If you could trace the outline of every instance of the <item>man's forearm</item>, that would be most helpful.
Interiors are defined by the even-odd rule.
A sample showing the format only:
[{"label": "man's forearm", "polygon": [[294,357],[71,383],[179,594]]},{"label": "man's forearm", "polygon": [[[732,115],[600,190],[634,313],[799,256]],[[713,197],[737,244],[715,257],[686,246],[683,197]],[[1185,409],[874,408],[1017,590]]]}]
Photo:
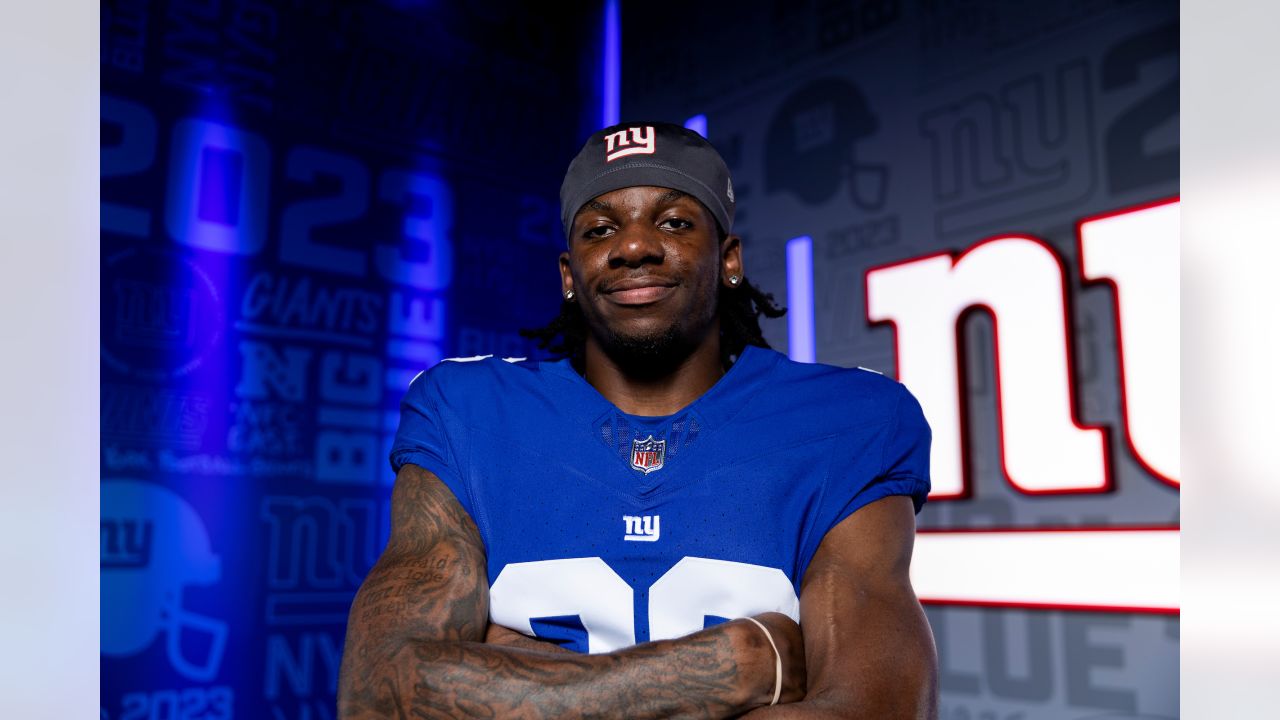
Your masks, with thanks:
[{"label": "man's forearm", "polygon": [[[353,600],[339,681],[339,715],[348,719],[479,716],[529,718],[553,717],[718,718],[740,714],[768,701],[773,692],[775,660],[766,635],[745,620],[726,623],[679,639],[645,644],[609,654],[585,656],[554,649],[530,649],[527,641],[507,636],[511,646],[481,642],[496,635],[490,623],[484,548],[475,525],[439,479],[417,466],[407,465],[399,472],[393,494],[392,539]],[[796,699],[804,694],[803,655],[799,627],[783,614],[764,613],[761,621],[775,626],[774,638],[800,657],[788,662],[796,679],[784,685],[784,698]]]},{"label": "man's forearm", "polygon": [[772,649],[759,646],[757,637],[738,624],[726,624],[675,640],[647,643],[608,654],[588,655],[470,642],[409,642],[395,656],[377,666],[363,684],[364,692],[345,692],[340,717],[355,719],[408,715],[427,718],[453,718],[461,716],[544,718],[624,717],[633,718],[721,718],[734,716],[769,701],[774,678]]}]

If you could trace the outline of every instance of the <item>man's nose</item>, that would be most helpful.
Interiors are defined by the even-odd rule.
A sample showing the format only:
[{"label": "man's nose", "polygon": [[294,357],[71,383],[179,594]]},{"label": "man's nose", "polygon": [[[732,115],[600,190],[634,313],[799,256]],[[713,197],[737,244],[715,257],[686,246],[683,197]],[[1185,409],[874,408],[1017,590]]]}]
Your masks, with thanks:
[{"label": "man's nose", "polygon": [[613,266],[629,266],[634,267],[649,263],[661,263],[665,252],[656,228],[633,227],[625,227],[618,232],[610,252],[609,262]]}]

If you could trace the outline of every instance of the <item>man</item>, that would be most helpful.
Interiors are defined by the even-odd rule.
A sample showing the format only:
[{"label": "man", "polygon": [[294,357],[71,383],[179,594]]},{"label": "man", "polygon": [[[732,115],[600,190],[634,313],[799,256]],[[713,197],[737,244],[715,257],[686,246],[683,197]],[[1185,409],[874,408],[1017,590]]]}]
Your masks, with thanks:
[{"label": "man", "polygon": [[405,398],[391,463],[397,469],[391,539],[353,603],[340,681],[339,708],[343,718],[407,717],[634,718],[935,718],[936,656],[930,629],[908,580],[915,516],[928,491],[928,428],[916,402],[900,384],[867,371],[798,364],[766,348],[756,316],[780,312],[744,279],[739,237],[730,234],[735,203],[727,167],[707,141],[677,125],[642,123],[610,127],[593,135],[569,168],[560,196],[568,249],[559,259],[565,304],[543,340],[568,356],[559,362],[531,364],[486,358],[442,363],[416,378]]}]

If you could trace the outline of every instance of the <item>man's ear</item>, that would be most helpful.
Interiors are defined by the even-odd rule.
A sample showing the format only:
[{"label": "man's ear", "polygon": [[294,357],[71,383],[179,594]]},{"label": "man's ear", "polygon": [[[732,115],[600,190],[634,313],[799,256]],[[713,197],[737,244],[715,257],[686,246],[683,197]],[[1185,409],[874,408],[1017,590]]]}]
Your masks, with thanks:
[{"label": "man's ear", "polygon": [[741,252],[741,237],[730,234],[721,242],[720,251],[722,284],[731,288],[739,286],[730,282],[729,278],[735,276],[740,279],[744,277],[744,271]]},{"label": "man's ear", "polygon": [[573,281],[570,268],[569,254],[566,250],[559,255],[559,267],[561,278],[562,291],[561,292],[562,296],[573,290]]}]

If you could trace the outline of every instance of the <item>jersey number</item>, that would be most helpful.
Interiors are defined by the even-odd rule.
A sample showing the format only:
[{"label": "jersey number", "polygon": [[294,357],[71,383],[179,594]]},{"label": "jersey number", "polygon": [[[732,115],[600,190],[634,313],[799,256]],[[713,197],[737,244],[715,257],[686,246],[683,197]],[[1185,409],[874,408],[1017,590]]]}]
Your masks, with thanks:
[{"label": "jersey number", "polygon": [[[595,653],[610,652],[636,643],[634,590],[600,557],[590,557],[507,564],[490,588],[491,621],[531,636],[542,635],[533,625],[541,619],[575,619],[586,635],[586,652]],[[672,639],[703,629],[708,623],[708,617],[734,618],[768,612],[783,612],[798,621],[800,604],[790,581],[781,570],[757,565],[696,557],[685,557],[653,583],[647,595],[650,640]]]}]

